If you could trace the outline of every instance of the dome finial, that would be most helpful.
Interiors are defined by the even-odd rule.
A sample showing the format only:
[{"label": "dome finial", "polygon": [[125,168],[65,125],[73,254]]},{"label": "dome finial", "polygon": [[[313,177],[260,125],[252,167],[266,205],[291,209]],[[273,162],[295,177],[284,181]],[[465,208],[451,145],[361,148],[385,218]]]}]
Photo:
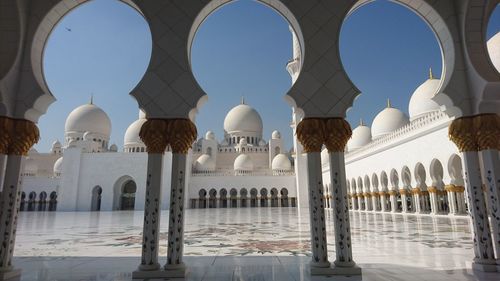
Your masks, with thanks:
[{"label": "dome finial", "polygon": [[91,93],[90,102],[90,103],[88,104],[93,105],[93,93]]},{"label": "dome finial", "polygon": [[432,79],[430,80],[434,79],[433,72],[432,71],[432,67],[429,67],[429,79]]},{"label": "dome finial", "polygon": [[243,95],[241,98],[241,104],[245,104],[245,99]]},{"label": "dome finial", "polygon": [[364,126],[364,123],[362,118],[360,118],[360,121],[359,126]]},{"label": "dome finial", "polygon": [[387,108],[392,108],[392,105],[390,100],[388,97],[387,102]]}]

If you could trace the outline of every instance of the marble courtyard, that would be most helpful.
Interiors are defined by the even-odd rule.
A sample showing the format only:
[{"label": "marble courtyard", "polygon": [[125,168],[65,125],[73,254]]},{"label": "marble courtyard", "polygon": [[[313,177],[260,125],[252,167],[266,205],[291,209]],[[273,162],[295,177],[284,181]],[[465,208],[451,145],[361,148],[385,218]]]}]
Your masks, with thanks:
[{"label": "marble courtyard", "polygon": [[[302,213],[297,208],[249,208],[245,209],[190,209],[186,211],[185,250],[186,264],[190,267],[185,280],[325,280],[325,277],[311,277],[307,270],[310,257],[309,217],[307,212]],[[24,212],[19,216],[18,232],[14,261],[23,271],[21,280],[132,280],[130,269],[134,267],[141,252],[142,212],[123,211],[117,212]],[[363,270],[363,280],[498,280],[499,273],[472,272],[471,267],[473,252],[468,216],[426,216],[361,212],[351,212],[353,253]],[[333,235],[332,213],[327,211],[327,232]],[[335,277],[329,280],[357,280],[362,277]],[[161,240],[166,238],[167,226],[161,226]],[[166,256],[166,244],[160,245],[160,256]],[[330,256],[334,255],[334,242],[328,244]],[[334,237],[329,235],[328,240],[333,241]]]}]

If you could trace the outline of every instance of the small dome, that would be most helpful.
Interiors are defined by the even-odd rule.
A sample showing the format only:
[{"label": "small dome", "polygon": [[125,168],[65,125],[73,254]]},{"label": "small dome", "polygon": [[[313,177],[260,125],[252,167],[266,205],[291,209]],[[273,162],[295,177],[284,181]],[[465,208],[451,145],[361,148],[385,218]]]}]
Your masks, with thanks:
[{"label": "small dome", "polygon": [[138,119],[146,119],[146,114],[141,108],[139,111]]},{"label": "small dome", "polygon": [[195,162],[194,167],[196,171],[215,171],[216,168],[216,164],[214,158],[207,154],[202,154]]},{"label": "small dome", "polygon": [[38,154],[39,152],[33,147],[29,150],[28,154]]},{"label": "small dome", "polygon": [[421,116],[431,112],[440,110],[440,106],[434,101],[432,99],[438,91],[440,83],[440,80],[433,77],[431,72],[429,80],[427,80],[416,89],[411,97],[409,104],[409,110],[410,120],[413,120]]},{"label": "small dome", "polygon": [[487,47],[491,61],[498,72],[500,72],[500,32],[496,34],[491,38],[487,41]]},{"label": "small dome", "polygon": [[101,135],[109,138],[111,131],[111,122],[107,114],[100,108],[93,104],[85,104],[74,109],[68,116],[66,120],[65,127],[65,133],[74,132],[78,132],[82,133],[87,131],[93,133]]},{"label": "small dome", "polygon": [[242,103],[229,111],[224,120],[224,128],[225,132],[229,134],[237,132],[242,133],[240,132],[255,133],[261,135],[262,133],[263,125],[262,120],[258,112],[253,108],[246,104]]},{"label": "small dome", "polygon": [[237,171],[252,171],[253,169],[253,162],[249,155],[243,154],[241,154],[235,159],[234,164],[234,170]]},{"label": "small dome", "polygon": [[57,140],[52,143],[52,148],[61,148],[62,146],[62,144]]},{"label": "small dome", "polygon": [[117,152],[118,150],[118,148],[116,144],[112,144],[109,149],[109,151],[113,152]]},{"label": "small dome", "polygon": [[374,139],[388,134],[404,126],[409,122],[408,118],[401,110],[391,107],[390,102],[388,102],[388,107],[387,107],[379,113],[377,115],[374,119],[372,124],[371,131],[372,136]]},{"label": "small dome", "polygon": [[205,135],[205,139],[208,140],[215,140],[215,136],[214,132],[210,131],[207,131]]},{"label": "small dome", "polygon": [[281,137],[281,135],[279,131],[276,130],[272,132],[272,139],[280,139]]},{"label": "small dome", "polygon": [[147,120],[145,119],[139,119],[135,121],[127,128],[127,129],[124,136],[124,147],[131,146],[144,145],[139,135],[142,126]]},{"label": "small dome", "polygon": [[367,126],[366,126],[361,122],[359,126],[355,128],[352,132],[352,136],[350,140],[348,141],[347,146],[349,151],[361,148],[371,142],[372,138],[371,129]]},{"label": "small dome", "polygon": [[61,157],[57,159],[53,167],[54,176],[55,175],[60,175],[62,173],[62,169],[63,157]]},{"label": "small dome", "polygon": [[247,146],[248,143],[247,142],[246,138],[244,137],[240,139],[239,144],[241,146]]},{"label": "small dome", "polygon": [[275,170],[288,171],[292,168],[290,159],[284,154],[277,154],[272,161],[272,170]]}]

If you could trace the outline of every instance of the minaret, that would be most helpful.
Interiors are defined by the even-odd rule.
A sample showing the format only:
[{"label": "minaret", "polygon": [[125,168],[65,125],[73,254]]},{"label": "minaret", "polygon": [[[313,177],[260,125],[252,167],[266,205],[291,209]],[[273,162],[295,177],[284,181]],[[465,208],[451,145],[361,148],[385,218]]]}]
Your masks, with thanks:
[{"label": "minaret", "polygon": [[[296,127],[303,117],[301,113],[294,107],[292,109],[292,118],[291,127],[293,131],[293,142],[295,154],[294,157],[295,158],[294,165],[296,179],[297,197],[298,207],[303,208],[308,207],[308,196],[307,173],[307,162],[304,154],[303,153],[303,148],[296,136]],[[301,67],[301,50],[299,41],[293,29],[290,26],[289,29],[292,34],[293,54],[293,58],[287,63],[286,68],[290,75],[292,80],[292,85],[297,80]]]}]

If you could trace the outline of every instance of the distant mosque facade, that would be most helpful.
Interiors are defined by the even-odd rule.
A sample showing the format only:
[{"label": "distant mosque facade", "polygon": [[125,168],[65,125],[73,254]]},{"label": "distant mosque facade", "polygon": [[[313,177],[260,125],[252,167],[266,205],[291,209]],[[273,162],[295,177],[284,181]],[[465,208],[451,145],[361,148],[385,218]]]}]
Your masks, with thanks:
[{"label": "distant mosque facade", "polygon": [[[458,149],[448,138],[448,126],[454,120],[441,112],[439,105],[432,100],[441,83],[431,72],[428,79],[414,91],[411,97],[407,115],[387,102],[387,106],[374,118],[370,127],[361,122],[354,130],[345,154],[346,170],[350,208],[354,210],[378,212],[463,215],[467,212],[462,163]],[[55,141],[49,153],[40,153],[33,149],[25,159],[22,180],[21,211],[87,211],[144,210],[147,158],[146,148],[139,136],[139,131],[146,119],[142,111],[125,132],[123,149],[120,153],[116,145],[110,145],[111,121],[102,109],[91,102],[74,109],[66,119],[64,144]],[[303,207],[308,207],[306,156],[295,136],[295,128],[302,117],[294,108],[292,117],[293,149],[285,148],[280,132],[274,131],[268,140],[263,137],[263,122],[258,112],[243,101],[230,110],[224,120],[224,135],[219,141],[213,132],[209,131],[194,143],[189,154],[186,205],[190,208]],[[170,195],[169,191],[172,154],[167,150],[164,159],[162,194],[162,209],[167,209]],[[325,204],[331,209],[334,195],[331,191],[328,155],[326,148],[322,153],[322,164]],[[297,38],[293,34],[294,57],[286,66],[294,82],[300,70],[300,52]],[[488,47],[493,64],[500,71],[500,32],[488,41]]]}]

